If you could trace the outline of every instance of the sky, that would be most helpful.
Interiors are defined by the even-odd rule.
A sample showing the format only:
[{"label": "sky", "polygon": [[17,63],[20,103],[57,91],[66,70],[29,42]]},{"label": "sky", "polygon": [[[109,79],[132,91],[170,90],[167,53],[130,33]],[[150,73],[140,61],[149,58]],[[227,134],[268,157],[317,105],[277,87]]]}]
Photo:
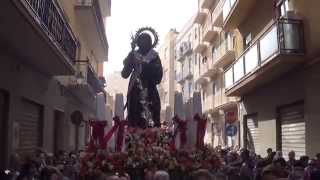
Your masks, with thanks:
[{"label": "sky", "polygon": [[130,40],[131,34],[135,32],[138,28],[146,26],[151,26],[158,32],[161,43],[166,34],[172,28],[176,28],[179,32],[188,21],[195,13],[197,9],[197,0],[112,0],[111,11],[111,16],[106,19],[106,30],[109,46],[109,53],[108,62],[105,63],[105,76],[109,76],[112,72],[121,70],[123,60],[130,51]]}]

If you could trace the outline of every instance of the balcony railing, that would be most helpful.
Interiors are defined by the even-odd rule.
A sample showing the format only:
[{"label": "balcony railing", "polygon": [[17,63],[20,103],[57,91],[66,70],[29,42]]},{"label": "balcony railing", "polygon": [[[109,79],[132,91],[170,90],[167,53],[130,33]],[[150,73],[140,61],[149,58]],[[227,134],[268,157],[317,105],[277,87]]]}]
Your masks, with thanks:
[{"label": "balcony railing", "polygon": [[193,69],[191,67],[191,66],[188,68],[183,69],[185,70],[183,73],[183,77],[184,79],[188,79],[193,77]]},{"label": "balcony railing", "polygon": [[212,14],[212,21],[213,25],[218,27],[222,27],[223,23],[223,12],[224,0],[219,0],[219,1],[214,10]]},{"label": "balcony railing", "polygon": [[223,6],[223,21],[225,21],[229,15],[232,9],[235,5],[237,0],[225,0],[225,2]]},{"label": "balcony railing", "polygon": [[207,15],[205,12],[201,11],[197,11],[197,12],[194,18],[194,23],[196,24],[200,24],[204,23],[205,19]]},{"label": "balcony railing", "polygon": [[178,83],[183,83],[185,79],[184,80],[183,74],[184,73],[180,72],[176,74],[176,79]]},{"label": "balcony railing", "polygon": [[223,88],[219,90],[219,91],[215,93],[214,98],[214,108],[220,109],[220,108],[224,107],[228,107],[228,106],[233,104],[233,105],[237,102],[237,98],[235,97],[230,97],[226,96],[225,91],[225,89]]},{"label": "balcony railing", "polygon": [[187,41],[189,42],[183,42],[182,45],[183,49],[182,54],[185,55],[191,52],[192,52],[192,46],[191,42]]},{"label": "balcony railing", "polygon": [[212,24],[211,18],[207,18],[206,22],[203,27],[202,29],[203,33],[203,41],[207,42],[211,42],[218,33],[218,31],[221,29],[217,27]]},{"label": "balcony railing", "polygon": [[100,76],[99,78],[95,70],[89,61],[77,61],[78,71],[80,72],[83,79],[83,80],[82,84],[88,86],[88,88],[94,92],[94,93],[98,93],[103,91],[104,84]]},{"label": "balcony railing", "polygon": [[[296,63],[301,61],[301,55],[304,55],[303,21],[299,20],[285,19],[281,19],[274,23],[272,23],[270,27],[266,28],[267,30],[248,48],[244,52],[231,66],[230,68],[225,71],[225,83],[228,92],[240,83],[245,87],[248,83],[259,77],[258,75],[253,76],[248,82],[244,82],[246,78],[252,75],[263,67],[265,73],[269,72],[271,74],[265,74],[264,76],[270,76],[275,76],[272,71],[267,71],[267,65],[269,68],[269,64],[273,64],[278,63],[278,67],[271,67],[277,70],[278,74],[283,73],[281,70],[285,70]],[[283,68],[280,63],[285,63]],[[258,84],[263,83],[262,79]],[[260,72],[260,76],[263,76],[261,73]]]},{"label": "balcony railing", "polygon": [[59,6],[51,0],[25,0],[34,13],[37,17],[39,21],[43,28],[51,38],[52,40],[56,42],[61,49],[67,56],[73,65],[75,63],[77,48],[77,42],[75,37],[72,32],[70,27],[66,21]]},{"label": "balcony railing", "polygon": [[206,45],[202,40],[202,33],[199,33],[199,35],[197,39],[194,39],[193,43],[194,47],[193,45],[193,51],[196,53],[201,54],[205,51],[207,47]]},{"label": "balcony railing", "polygon": [[235,56],[234,51],[233,37],[232,35],[228,35],[227,39],[226,39],[214,50],[213,55],[214,66],[216,66],[216,68],[222,68],[226,65],[231,63],[231,61],[233,61]]},{"label": "balcony railing", "polygon": [[181,46],[178,46],[175,51],[175,57],[177,61],[182,61],[183,59],[183,50]]},{"label": "balcony railing", "polygon": [[204,113],[207,113],[213,110],[214,102],[214,98],[213,94],[209,94],[211,95],[207,95],[203,103],[203,109]]},{"label": "balcony railing", "polygon": [[215,2],[216,1],[218,0],[200,0],[200,7],[203,9],[211,9]]},{"label": "balcony railing", "polygon": [[223,7],[223,19],[224,29],[229,29],[236,28],[247,16],[250,12],[252,7],[253,7],[257,0],[225,0]]}]

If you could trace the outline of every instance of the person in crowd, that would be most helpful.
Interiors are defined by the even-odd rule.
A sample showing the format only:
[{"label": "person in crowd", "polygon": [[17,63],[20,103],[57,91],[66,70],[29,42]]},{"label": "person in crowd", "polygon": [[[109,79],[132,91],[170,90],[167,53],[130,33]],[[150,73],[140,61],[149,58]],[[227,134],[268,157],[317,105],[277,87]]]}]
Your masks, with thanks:
[{"label": "person in crowd", "polygon": [[168,172],[167,172],[163,170],[161,170],[157,171],[154,175],[154,176],[153,180],[170,180],[170,176],[169,176]]},{"label": "person in crowd", "polygon": [[313,172],[317,169],[316,164],[316,160],[314,159],[312,159],[308,161],[308,165],[307,166],[304,170],[304,178],[302,179],[307,180],[311,180],[311,176],[312,172]]},{"label": "person in crowd", "polygon": [[250,180],[252,179],[254,174],[253,175],[253,170],[255,165],[249,154],[250,152],[246,149],[245,149],[241,152],[240,157],[241,155],[241,161],[242,161],[239,175],[241,180]]},{"label": "person in crowd", "polygon": [[320,170],[320,153],[317,153],[316,156],[316,161],[315,159],[316,163],[317,168],[319,168]]},{"label": "person in crowd", "polygon": [[296,166],[297,163],[295,151],[291,151],[288,153],[288,157],[287,166],[288,168],[292,168],[292,167]]},{"label": "person in crowd", "polygon": [[213,180],[213,176],[212,175],[208,170],[207,170],[202,169],[198,170],[191,174],[190,180]]},{"label": "person in crowd", "polygon": [[283,158],[279,157],[278,158],[274,158],[271,164],[266,166],[263,170],[261,175],[261,179],[264,180],[271,180],[279,178],[286,178],[288,177],[288,173],[286,169],[286,162]]}]

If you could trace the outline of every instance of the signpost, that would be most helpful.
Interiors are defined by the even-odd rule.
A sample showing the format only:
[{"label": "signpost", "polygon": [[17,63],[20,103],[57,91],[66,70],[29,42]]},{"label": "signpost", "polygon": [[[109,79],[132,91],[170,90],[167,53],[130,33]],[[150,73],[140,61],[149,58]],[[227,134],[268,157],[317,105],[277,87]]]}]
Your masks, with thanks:
[{"label": "signpost", "polygon": [[233,125],[227,125],[226,128],[226,135],[230,137],[232,137],[236,135],[237,133],[237,126]]}]

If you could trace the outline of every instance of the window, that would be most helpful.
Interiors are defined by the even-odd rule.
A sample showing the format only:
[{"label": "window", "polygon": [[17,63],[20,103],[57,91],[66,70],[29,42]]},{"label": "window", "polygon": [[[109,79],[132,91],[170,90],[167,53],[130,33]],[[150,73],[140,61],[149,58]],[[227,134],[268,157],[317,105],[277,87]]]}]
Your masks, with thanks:
[{"label": "window", "polygon": [[250,32],[249,34],[245,36],[244,42],[245,44],[245,48],[248,48],[250,45],[252,41],[252,35]]},{"label": "window", "polygon": [[206,100],[206,93],[203,89],[202,98],[203,96],[203,102],[207,101]]},{"label": "window", "polygon": [[194,31],[194,38],[197,39],[197,28],[195,28]]},{"label": "window", "polygon": [[213,48],[212,46],[212,52],[213,60],[217,59],[216,58],[216,52],[217,50],[215,45]]},{"label": "window", "polygon": [[203,57],[202,62],[202,64],[205,64],[207,61],[207,57],[205,57],[207,56]]},{"label": "window", "polygon": [[281,5],[280,4],[281,14],[280,12],[281,16],[284,16],[289,9],[289,7],[288,0],[284,0],[286,1],[283,1]]},{"label": "window", "polygon": [[195,65],[197,65],[197,54],[195,54],[194,57]]},{"label": "window", "polygon": [[218,84],[216,80],[214,83],[213,81],[212,87],[213,91],[213,95],[217,94],[218,92]]},{"label": "window", "polygon": [[164,55],[165,61],[167,59],[168,55],[168,48],[166,46]]},{"label": "window", "polygon": [[189,97],[188,95],[189,99],[191,97],[192,87],[192,83],[190,81],[188,85]]}]

